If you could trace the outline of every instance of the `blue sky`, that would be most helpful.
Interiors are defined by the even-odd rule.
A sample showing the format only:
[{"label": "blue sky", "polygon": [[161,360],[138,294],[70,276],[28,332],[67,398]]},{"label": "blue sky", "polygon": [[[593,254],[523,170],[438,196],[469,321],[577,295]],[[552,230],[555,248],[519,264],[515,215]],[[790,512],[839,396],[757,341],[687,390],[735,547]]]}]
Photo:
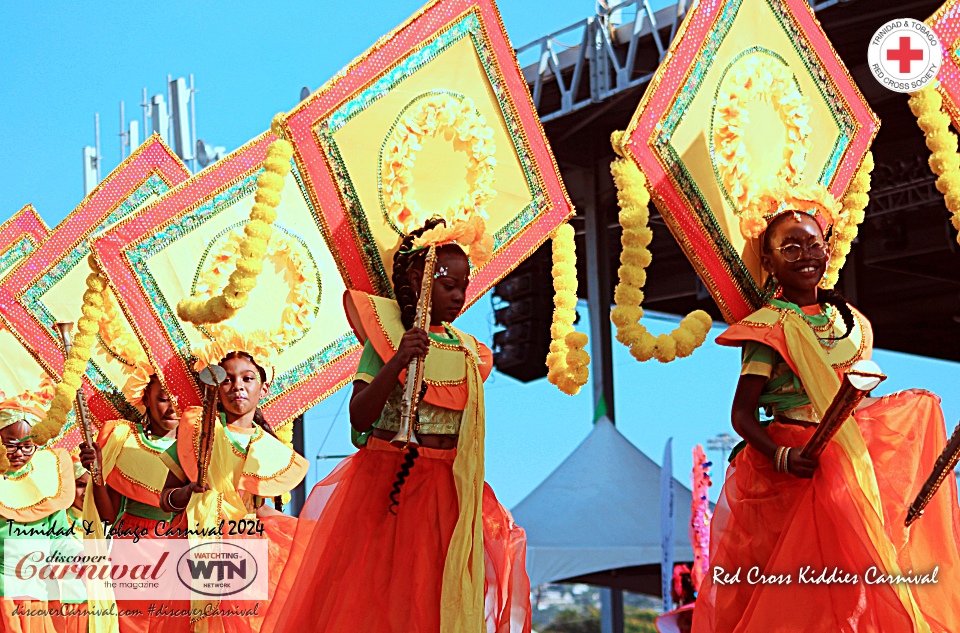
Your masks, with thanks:
[{"label": "blue sky", "polygon": [[[0,154],[4,184],[0,189],[0,221],[31,202],[50,226],[55,226],[82,198],[81,147],[93,143],[93,114],[99,111],[104,175],[119,162],[118,103],[125,100],[128,118],[140,118],[141,87],[153,94],[165,90],[165,77],[196,76],[198,137],[231,150],[267,128],[273,115],[296,105],[302,85],[315,89],[376,40],[419,8],[421,1],[280,3],[267,1],[219,3],[173,1],[149,4],[70,1],[57,3],[17,3],[6,6],[0,26],[0,142],[5,151]],[[616,416],[619,430],[659,464],[666,438],[673,436],[675,476],[687,482],[693,444],[730,429],[729,411],[738,372],[738,353],[711,342],[723,328],[717,326],[706,345],[690,358],[666,365],[636,362],[615,342]],[[525,385],[495,371],[487,384],[487,477],[506,506],[513,507],[561,462],[589,432],[593,413],[589,384],[579,396],[567,397],[543,380]],[[943,399],[949,431],[960,417],[960,365],[878,351],[876,359],[890,377],[884,389],[891,391],[916,386],[936,391]],[[519,45],[580,20],[593,12],[593,0],[508,0],[500,5],[513,44]],[[335,460],[313,460],[317,452],[337,454],[351,451],[345,402],[349,390],[340,391],[307,413],[307,456],[313,464],[307,483],[313,483],[333,467]],[[485,296],[457,324],[489,343],[492,337],[490,300]],[[672,320],[652,319],[649,328],[656,334],[676,327]],[[654,239],[673,239],[664,231]]]}]

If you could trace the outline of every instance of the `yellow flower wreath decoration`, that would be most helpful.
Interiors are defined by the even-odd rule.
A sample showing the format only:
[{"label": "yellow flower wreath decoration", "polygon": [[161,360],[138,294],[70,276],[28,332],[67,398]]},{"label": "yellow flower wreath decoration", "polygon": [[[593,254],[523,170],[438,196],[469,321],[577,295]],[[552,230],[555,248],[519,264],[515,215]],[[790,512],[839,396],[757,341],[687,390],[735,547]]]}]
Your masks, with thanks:
[{"label": "yellow flower wreath decoration", "polygon": [[[298,241],[279,231],[275,231],[268,241],[265,258],[282,267],[284,278],[289,287],[286,306],[281,313],[280,323],[268,331],[268,337],[277,350],[281,350],[301,339],[314,322],[317,306],[316,299],[318,292],[316,267],[306,251]],[[217,288],[223,287],[224,279],[231,275],[242,252],[243,233],[236,229],[210,251],[207,261],[211,263],[198,279],[195,296],[213,297]]]},{"label": "yellow flower wreath decoration", "polygon": [[830,257],[825,274],[820,286],[825,289],[833,289],[838,281],[840,270],[843,266],[850,251],[852,242],[856,238],[859,226],[864,220],[866,207],[869,202],[869,193],[871,182],[871,173],[874,167],[873,153],[868,151],[855,176],[848,187],[842,200],[842,208],[832,230],[830,241]]},{"label": "yellow flower wreath decoration", "polygon": [[264,170],[258,177],[254,204],[244,230],[245,236],[240,249],[241,256],[222,293],[208,299],[192,297],[179,302],[177,308],[179,318],[196,325],[222,322],[234,316],[238,310],[245,306],[256,283],[257,277],[261,271],[268,243],[273,232],[272,224],[276,218],[276,209],[279,204],[285,176],[291,171],[292,145],[282,138],[281,126],[283,115],[279,114],[274,118],[271,128],[277,139],[270,144],[263,164]]},{"label": "yellow flower wreath decoration", "polygon": [[555,293],[550,349],[546,361],[548,369],[548,380],[567,395],[576,395],[589,378],[590,354],[584,350],[589,340],[586,334],[574,330],[574,322],[576,317],[577,291],[578,282],[576,272],[575,231],[569,224],[564,223],[555,230],[552,241],[552,251],[553,259],[552,274]]},{"label": "yellow flower wreath decoration", "polygon": [[619,157],[611,165],[611,170],[618,193],[619,219],[623,229],[621,241],[622,247],[618,272],[619,282],[615,289],[614,298],[616,305],[611,312],[611,319],[615,326],[617,340],[629,348],[632,356],[642,362],[655,358],[664,363],[672,361],[676,358],[689,356],[695,349],[703,344],[712,325],[712,318],[704,310],[695,310],[681,320],[679,326],[670,333],[654,337],[640,322],[643,315],[641,304],[644,297],[642,289],[646,280],[646,267],[652,262],[652,255],[648,247],[652,240],[653,234],[649,226],[649,196],[644,175],[633,162],[623,157],[621,146],[624,132],[614,132],[611,138],[612,145]]},{"label": "yellow flower wreath decoration", "polygon": [[[734,212],[739,214],[742,234],[749,237],[758,237],[765,227],[766,221],[760,204],[765,190],[776,188],[781,183],[796,184],[805,169],[807,150],[805,141],[811,132],[809,121],[810,111],[806,98],[801,94],[789,69],[775,58],[765,55],[755,54],[743,58],[729,73],[723,83],[730,86],[718,95],[714,123],[714,144],[713,159],[722,183],[734,204]],[[783,163],[775,175],[765,180],[757,179],[751,172],[747,149],[742,137],[745,125],[749,120],[746,104],[756,98],[774,107],[786,130],[786,143]]]},{"label": "yellow flower wreath decoration", "polygon": [[937,177],[936,186],[939,192],[943,194],[946,206],[951,215],[951,221],[955,229],[960,231],[960,155],[957,151],[958,147],[958,137],[949,129],[950,118],[942,109],[942,97],[935,87],[929,86],[922,90],[912,94],[908,102],[912,112],[917,118],[918,124],[924,133],[927,147],[932,153],[929,159],[930,168]]},{"label": "yellow flower wreath decoration", "polygon": [[441,92],[420,99],[401,117],[386,140],[381,165],[381,198],[386,215],[405,234],[425,223],[436,211],[423,209],[413,197],[413,167],[424,138],[441,135],[452,143],[454,150],[464,152],[468,155],[467,176],[468,192],[441,215],[448,222],[468,219],[475,214],[488,218],[485,207],[496,194],[493,188],[496,147],[493,138],[493,131],[478,111],[472,99]]},{"label": "yellow flower wreath decoration", "polygon": [[48,411],[44,419],[33,428],[31,434],[36,445],[45,445],[62,433],[68,414],[74,405],[77,392],[80,388],[102,316],[103,292],[106,285],[102,272],[92,254],[88,259],[91,270],[86,279],[86,289],[83,295],[82,316],[77,323],[77,334],[73,340],[73,345],[65,361],[62,379],[57,385]]}]

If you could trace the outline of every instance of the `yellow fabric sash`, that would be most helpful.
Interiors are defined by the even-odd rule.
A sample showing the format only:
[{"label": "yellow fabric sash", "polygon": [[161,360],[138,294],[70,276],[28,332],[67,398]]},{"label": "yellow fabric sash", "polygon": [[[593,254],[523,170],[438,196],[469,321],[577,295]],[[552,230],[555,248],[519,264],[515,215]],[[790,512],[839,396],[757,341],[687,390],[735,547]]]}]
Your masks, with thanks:
[{"label": "yellow fabric sash", "polygon": [[[867,531],[879,559],[878,564],[886,574],[901,575],[894,546],[883,530],[884,521],[876,475],[864,439],[856,422],[847,419],[833,439],[840,447],[845,458],[840,464],[847,474],[847,481],[857,481],[862,496],[854,495],[859,515]],[[840,387],[840,381],[812,330],[799,315],[791,311],[784,319],[783,326],[787,347],[800,379],[814,406],[822,417]],[[930,629],[917,604],[910,589],[903,584],[892,585],[905,609],[912,618],[917,633],[929,633]]]},{"label": "yellow fabric sash", "polygon": [[456,457],[453,464],[453,473],[459,501],[459,515],[447,552],[443,573],[440,607],[440,633],[483,633],[485,629],[483,605],[483,592],[485,571],[482,529],[482,498],[484,475],[485,412],[482,380],[479,368],[479,355],[472,342],[473,338],[454,330],[463,347],[467,361],[468,401],[463,413]]},{"label": "yellow fabric sash", "polygon": [[100,435],[101,451],[111,451],[113,464],[109,470],[104,469],[104,478],[109,485],[124,496],[148,505],[159,507],[159,496],[166,480],[168,469],[160,457],[164,449],[155,449],[144,441],[139,433],[135,422],[124,420],[118,420],[104,425]]},{"label": "yellow fabric sash", "polygon": [[[186,526],[189,531],[203,531],[211,536],[190,535],[189,540],[193,543],[208,539],[220,538],[211,533],[221,520],[240,520],[249,514],[241,494],[237,491],[236,482],[243,467],[244,458],[235,453],[222,425],[218,423],[214,425],[214,438],[208,474],[208,484],[210,489],[200,494],[193,494],[185,511]],[[195,599],[190,601],[195,613],[203,613],[207,605],[215,605],[219,602],[206,599]],[[209,623],[204,619],[191,617],[191,630],[197,633],[206,633]]]},{"label": "yellow fabric sash", "polygon": [[[430,352],[427,356],[424,366],[424,379],[430,386],[440,386],[462,384],[466,379],[466,370],[461,351],[454,344],[442,344],[430,339]],[[406,331],[400,317],[400,310],[396,301],[372,295],[361,295],[369,304],[371,314],[375,315],[383,341],[389,344],[390,350],[377,349],[385,363],[398,347],[401,340]],[[362,332],[376,344],[382,341],[375,333],[368,330]],[[363,321],[362,317],[357,317],[357,321]],[[458,337],[467,335],[460,333]],[[403,381],[402,374],[399,382]]]},{"label": "yellow fabric sash", "polygon": [[[111,588],[100,583],[87,582],[88,605],[92,608],[88,618],[90,630],[99,632],[112,633],[119,633],[118,619],[109,607],[116,601]],[[96,540],[97,546],[90,542],[84,543],[85,554],[107,556],[104,527],[95,503],[91,480],[84,498],[82,517],[84,525],[92,526],[92,532],[84,535],[84,541]],[[101,449],[101,470],[104,480],[113,469],[123,446],[123,441],[105,442]],[[115,433],[129,432],[129,426],[119,424]]]}]

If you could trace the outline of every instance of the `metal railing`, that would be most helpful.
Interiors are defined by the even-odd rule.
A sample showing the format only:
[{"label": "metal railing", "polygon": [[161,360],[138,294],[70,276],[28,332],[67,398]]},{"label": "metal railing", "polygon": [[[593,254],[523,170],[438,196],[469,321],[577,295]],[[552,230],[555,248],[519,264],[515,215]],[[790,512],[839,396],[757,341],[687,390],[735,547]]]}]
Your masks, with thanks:
[{"label": "metal railing", "polygon": [[[661,62],[688,10],[688,0],[681,0],[656,12],[651,8],[649,0],[628,0],[610,7],[599,5],[594,15],[519,47],[516,52],[541,120],[547,122],[605,100],[619,93],[647,83],[652,78],[657,68],[638,68],[638,54],[642,46],[654,46],[656,51],[657,65]],[[560,100],[551,99],[549,104],[544,103],[544,86],[555,83]],[[818,2],[810,1],[815,12],[837,4],[843,0],[825,0]],[[624,17],[633,14],[633,22],[626,23]]]}]

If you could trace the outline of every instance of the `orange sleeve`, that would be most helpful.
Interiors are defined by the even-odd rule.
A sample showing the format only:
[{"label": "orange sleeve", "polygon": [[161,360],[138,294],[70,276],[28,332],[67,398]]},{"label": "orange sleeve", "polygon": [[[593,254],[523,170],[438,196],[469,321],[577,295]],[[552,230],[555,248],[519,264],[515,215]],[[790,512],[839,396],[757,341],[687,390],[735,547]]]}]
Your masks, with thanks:
[{"label": "orange sleeve", "polygon": [[473,339],[476,341],[481,363],[479,369],[483,381],[485,381],[492,372],[494,367],[492,350],[488,346]]},{"label": "orange sleeve", "polygon": [[718,344],[731,347],[742,347],[745,342],[753,341],[765,344],[777,351],[795,373],[798,371],[790,356],[782,326],[778,323],[771,325],[752,325],[741,322],[732,325],[715,340]]}]

